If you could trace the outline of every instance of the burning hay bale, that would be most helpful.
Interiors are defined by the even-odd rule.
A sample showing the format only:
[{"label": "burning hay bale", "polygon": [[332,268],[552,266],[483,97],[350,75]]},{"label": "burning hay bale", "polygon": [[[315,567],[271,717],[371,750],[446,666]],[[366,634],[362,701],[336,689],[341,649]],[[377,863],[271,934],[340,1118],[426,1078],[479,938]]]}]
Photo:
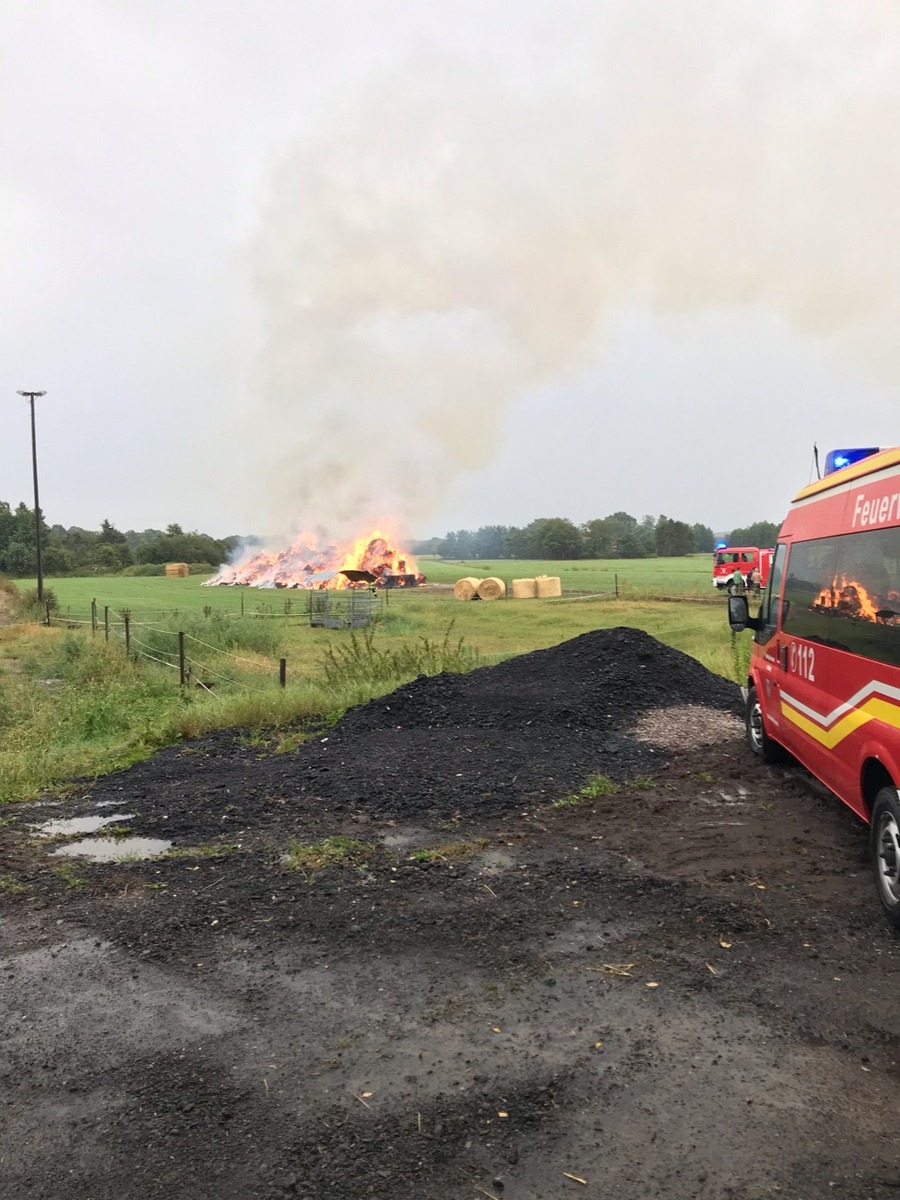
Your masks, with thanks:
[{"label": "burning hay bale", "polygon": [[535,598],[537,594],[536,582],[535,578],[524,578],[512,580],[512,595],[514,599]]},{"label": "burning hay bale", "polygon": [[292,545],[277,552],[251,552],[237,562],[223,566],[204,586],[241,585],[263,588],[300,588],[311,590],[382,587],[409,588],[420,586],[426,582],[411,556],[395,548],[382,532],[376,530],[344,547],[333,542],[321,546],[314,534],[301,533]]},{"label": "burning hay bale", "polygon": [[474,577],[465,577],[458,580],[454,586],[454,598],[458,600],[469,601],[477,598],[478,592],[478,588],[482,581]]},{"label": "burning hay bale", "polygon": [[505,596],[506,592],[506,585],[504,581],[497,577],[488,577],[480,581],[477,588],[477,594],[479,599],[487,601],[496,600]]},{"label": "burning hay bale", "polygon": [[561,581],[559,577],[541,576],[537,576],[535,581],[536,585],[536,593],[538,598],[557,597],[561,596]]}]

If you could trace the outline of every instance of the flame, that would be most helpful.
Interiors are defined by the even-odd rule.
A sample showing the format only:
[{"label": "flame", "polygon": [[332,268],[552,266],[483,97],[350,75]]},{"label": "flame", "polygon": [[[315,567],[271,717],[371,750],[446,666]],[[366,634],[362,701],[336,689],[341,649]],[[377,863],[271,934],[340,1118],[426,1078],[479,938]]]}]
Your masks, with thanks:
[{"label": "flame", "polygon": [[[817,611],[833,611],[835,614],[869,621],[894,624],[900,617],[900,613],[879,604],[872,593],[859,581],[842,574],[834,578],[831,587],[822,589],[812,601],[810,608]],[[896,604],[900,602],[900,592],[891,588],[886,594],[885,601]]]},{"label": "flame", "polygon": [[249,555],[235,563],[225,565],[207,582],[207,586],[220,585],[242,585],[268,588],[341,589],[354,586],[372,586],[368,580],[353,584],[342,572],[346,570],[365,571],[375,576],[374,586],[408,586],[425,582],[412,556],[394,548],[388,535],[377,529],[344,547],[334,542],[319,546],[315,535],[305,532],[300,534],[290,546],[276,553],[262,552]]}]

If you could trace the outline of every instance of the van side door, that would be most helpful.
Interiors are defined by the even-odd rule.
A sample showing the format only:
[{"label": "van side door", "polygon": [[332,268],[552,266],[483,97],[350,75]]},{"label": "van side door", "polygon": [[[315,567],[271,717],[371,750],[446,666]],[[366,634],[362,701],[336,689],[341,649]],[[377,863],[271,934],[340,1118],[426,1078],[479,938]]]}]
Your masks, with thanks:
[{"label": "van side door", "polygon": [[793,542],[786,568],[781,619],[781,653],[784,663],[780,708],[782,742],[808,768],[834,790],[840,790],[832,725],[841,702],[846,700],[849,681],[834,634],[834,583],[839,571],[840,537],[824,537]]},{"label": "van side door", "polygon": [[781,743],[780,720],[780,695],[786,663],[786,655],[782,653],[779,629],[782,599],[781,595],[785,563],[789,546],[783,542],[777,546],[767,588],[764,592],[759,615],[759,628],[753,638],[759,648],[753,658],[757,666],[757,690],[760,701],[764,723],[770,736]]}]

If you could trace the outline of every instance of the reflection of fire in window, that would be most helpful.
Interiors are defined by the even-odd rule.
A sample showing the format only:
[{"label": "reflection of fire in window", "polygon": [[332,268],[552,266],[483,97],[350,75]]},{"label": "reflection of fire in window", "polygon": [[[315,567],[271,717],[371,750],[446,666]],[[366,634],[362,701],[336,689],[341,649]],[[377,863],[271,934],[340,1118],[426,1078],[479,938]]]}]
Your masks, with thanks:
[{"label": "reflection of fire in window", "polygon": [[841,575],[835,577],[830,588],[823,588],[813,600],[809,607],[813,611],[887,624],[900,624],[900,590],[889,588],[882,597],[867,588],[857,580]]}]

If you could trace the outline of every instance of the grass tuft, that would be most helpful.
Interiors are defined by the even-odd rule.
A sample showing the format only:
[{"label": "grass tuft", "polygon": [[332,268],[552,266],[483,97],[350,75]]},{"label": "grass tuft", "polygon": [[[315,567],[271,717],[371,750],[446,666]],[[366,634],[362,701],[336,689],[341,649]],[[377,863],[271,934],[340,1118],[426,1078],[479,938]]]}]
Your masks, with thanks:
[{"label": "grass tuft", "polygon": [[196,846],[178,847],[170,847],[166,853],[166,857],[173,858],[215,858],[227,856],[239,849],[238,844],[200,844]]},{"label": "grass tuft", "polygon": [[373,852],[373,847],[367,843],[341,835],[336,835],[311,843],[294,842],[285,856],[284,865],[291,869],[303,870],[310,869],[319,869],[330,866],[340,865],[365,866],[365,859]]},{"label": "grass tuft", "polygon": [[55,870],[55,874],[71,889],[79,888],[87,885],[87,880],[83,877],[79,876],[73,864],[69,863],[61,863]]},{"label": "grass tuft", "polygon": [[21,894],[28,891],[28,885],[22,883],[13,876],[9,875],[2,875],[0,878],[0,894],[11,895]]},{"label": "grass tuft", "polygon": [[646,775],[637,775],[631,782],[632,787],[643,790],[648,790],[656,787],[656,781],[652,776]]},{"label": "grass tuft", "polygon": [[620,790],[618,785],[601,773],[596,773],[589,776],[578,792],[559,799],[553,802],[553,806],[558,808],[579,806],[599,797],[615,794]]},{"label": "grass tuft", "polygon": [[418,862],[451,861],[462,861],[472,857],[490,843],[488,838],[472,838],[447,843],[434,847],[425,847],[415,850],[408,856],[409,861]]}]

